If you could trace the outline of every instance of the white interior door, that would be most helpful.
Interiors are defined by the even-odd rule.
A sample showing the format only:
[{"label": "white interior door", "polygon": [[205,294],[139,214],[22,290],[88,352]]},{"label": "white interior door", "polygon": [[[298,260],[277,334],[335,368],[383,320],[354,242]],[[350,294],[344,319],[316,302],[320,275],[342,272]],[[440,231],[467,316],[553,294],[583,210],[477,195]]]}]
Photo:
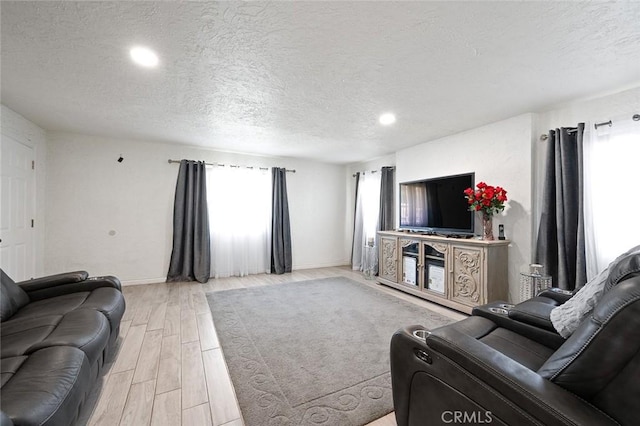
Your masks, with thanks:
[{"label": "white interior door", "polygon": [[6,135],[2,135],[0,143],[1,182],[0,189],[0,265],[7,274],[16,281],[21,281],[33,277],[35,272],[34,237],[32,220],[35,216],[35,194],[33,162],[34,158],[33,148],[25,145]]}]

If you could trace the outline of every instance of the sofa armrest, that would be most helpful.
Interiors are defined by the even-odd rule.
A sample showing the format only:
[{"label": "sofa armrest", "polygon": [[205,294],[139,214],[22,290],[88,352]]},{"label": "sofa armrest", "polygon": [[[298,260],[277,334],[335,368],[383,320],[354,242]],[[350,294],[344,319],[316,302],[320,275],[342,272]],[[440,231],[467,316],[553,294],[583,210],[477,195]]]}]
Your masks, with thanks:
[{"label": "sofa armrest", "polygon": [[550,348],[556,349],[562,345],[565,341],[555,330],[551,331],[510,317],[512,308],[507,310],[507,314],[501,313],[495,313],[490,310],[491,307],[496,307],[496,303],[492,303],[475,307],[472,311],[472,316],[480,316],[490,320],[500,327],[512,331],[537,342]]},{"label": "sofa armrest", "polygon": [[47,276],[24,281],[16,283],[25,291],[29,292],[48,288],[66,284],[82,282],[87,279],[89,275],[86,271],[74,271]]},{"label": "sofa armrest", "polygon": [[574,394],[544,378],[496,350],[469,336],[451,327],[442,327],[432,332],[426,339],[425,348],[430,348],[449,359],[506,397],[517,406],[549,425],[559,424],[588,425],[614,425],[618,423],[598,409]]},{"label": "sofa armrest", "polygon": [[88,278],[82,281],[72,282],[60,282],[56,283],[31,285],[31,282],[36,280],[27,281],[18,283],[28,295],[31,301],[35,301],[72,293],[91,291],[101,287],[111,287],[121,291],[121,284],[118,278],[111,276],[104,276],[100,277],[94,277]]},{"label": "sofa armrest", "polygon": [[537,297],[546,297],[554,300],[560,304],[562,304],[569,300],[574,294],[574,292],[553,287],[553,288],[546,289],[537,294]]},{"label": "sofa armrest", "polygon": [[550,319],[550,313],[556,306],[551,304],[538,302],[535,298],[520,303],[516,305],[508,311],[508,317],[513,320],[522,322],[527,324],[554,332],[556,331]]}]

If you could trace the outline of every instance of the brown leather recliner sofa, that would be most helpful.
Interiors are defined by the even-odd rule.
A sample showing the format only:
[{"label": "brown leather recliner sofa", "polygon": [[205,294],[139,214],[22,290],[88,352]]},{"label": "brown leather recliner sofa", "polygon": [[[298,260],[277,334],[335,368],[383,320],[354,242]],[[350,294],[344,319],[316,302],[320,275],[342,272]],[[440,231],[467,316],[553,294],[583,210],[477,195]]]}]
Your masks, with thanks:
[{"label": "brown leather recliner sofa", "polygon": [[75,422],[86,399],[101,373],[105,362],[114,354],[121,320],[125,310],[125,303],[119,280],[114,277],[89,277],[86,271],[65,273],[16,283],[1,270],[0,314],[0,363],[1,377],[0,400],[0,425],[70,425]]},{"label": "brown leather recliner sofa", "polygon": [[[454,424],[527,425],[636,425],[640,416],[640,255],[634,254],[626,257],[611,267],[602,297],[588,316],[583,319],[570,337],[564,339],[547,324],[549,308],[541,306],[516,305],[513,309],[521,311],[514,318],[498,308],[498,303],[476,309],[471,316],[462,321],[430,331],[424,331],[422,326],[409,326],[394,333],[391,344],[391,368],[394,405],[398,426]],[[555,298],[554,292],[539,295],[553,300],[535,299],[535,303],[558,305],[567,301],[568,297]]]}]

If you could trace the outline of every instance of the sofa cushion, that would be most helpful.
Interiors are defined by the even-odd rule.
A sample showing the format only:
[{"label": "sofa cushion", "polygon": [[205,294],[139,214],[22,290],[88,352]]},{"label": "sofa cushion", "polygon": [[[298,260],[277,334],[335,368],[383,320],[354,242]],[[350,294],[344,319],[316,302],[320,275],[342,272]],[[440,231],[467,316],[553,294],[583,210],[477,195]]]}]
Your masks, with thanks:
[{"label": "sofa cushion", "polygon": [[20,309],[11,319],[33,318],[41,316],[58,315],[63,315],[71,311],[80,307],[91,294],[88,292],[78,292],[32,302]]},{"label": "sofa cushion", "polygon": [[16,373],[21,366],[28,358],[28,356],[18,356],[16,357],[11,357],[5,358],[3,357],[0,361],[0,388],[4,386]]},{"label": "sofa cushion", "polygon": [[78,309],[63,315],[57,315],[11,320],[3,323],[1,331],[2,345],[0,351],[3,358],[27,355],[44,348],[52,346],[72,346],[80,349],[85,353],[92,364],[99,359],[107,345],[110,334],[110,327],[105,315],[93,309]]},{"label": "sofa cushion", "polygon": [[0,269],[0,321],[5,321],[13,316],[17,311],[28,303],[29,303],[29,298],[25,291],[20,288],[4,271]]},{"label": "sofa cushion", "polygon": [[78,348],[84,352],[87,356],[91,365],[99,359],[106,347],[110,336],[110,327],[106,317],[99,312],[91,309],[79,309],[64,315],[61,321],[47,338],[34,344],[29,350],[31,352],[48,347],[55,346],[72,346]]},{"label": "sofa cushion", "polygon": [[121,291],[110,287],[103,287],[93,290],[82,305],[82,309],[93,309],[102,313],[108,319],[112,332],[117,331],[125,311],[125,300]]},{"label": "sofa cushion", "polygon": [[121,291],[111,287],[100,287],[90,291],[72,293],[36,301],[30,303],[16,313],[11,319],[33,318],[41,316],[62,315],[77,309],[93,309],[99,311],[106,316],[110,324],[110,329],[112,332],[117,330],[125,310],[125,301]]},{"label": "sofa cushion", "polygon": [[73,423],[93,383],[90,372],[90,366],[87,358],[81,350],[71,347],[57,346],[36,351],[23,361],[20,367],[2,387],[2,411],[17,425],[69,425]]},{"label": "sofa cushion", "polygon": [[441,328],[444,329],[455,330],[478,340],[509,357],[528,368],[535,371],[551,356],[553,350],[519,334],[498,326],[492,321],[486,318],[478,316],[472,316],[450,325]]},{"label": "sofa cushion", "polygon": [[32,318],[25,318],[13,319],[3,322],[0,328],[0,337],[2,345],[0,347],[0,356],[3,358],[23,355],[28,353],[32,345],[45,339],[50,335],[58,324],[62,319],[63,315],[51,315]]}]

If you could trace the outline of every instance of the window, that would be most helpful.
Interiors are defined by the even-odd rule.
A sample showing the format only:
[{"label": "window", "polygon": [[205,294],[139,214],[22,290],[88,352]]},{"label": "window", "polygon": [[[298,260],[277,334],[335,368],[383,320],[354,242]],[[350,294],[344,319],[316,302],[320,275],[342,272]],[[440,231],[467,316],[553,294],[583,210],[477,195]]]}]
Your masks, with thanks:
[{"label": "window", "polygon": [[638,158],[640,158],[640,122],[629,119],[613,120],[613,126],[603,126],[591,131],[590,137],[586,138],[584,156],[585,174],[585,229],[587,245],[587,274],[589,279],[593,277],[619,255],[640,243],[640,222],[637,215],[640,210],[640,195],[638,191]]},{"label": "window", "polygon": [[271,192],[271,176],[269,171],[244,168],[215,167],[207,171],[207,193],[211,242],[211,276],[216,278],[234,276],[244,276],[249,274],[268,273],[270,269]]}]

